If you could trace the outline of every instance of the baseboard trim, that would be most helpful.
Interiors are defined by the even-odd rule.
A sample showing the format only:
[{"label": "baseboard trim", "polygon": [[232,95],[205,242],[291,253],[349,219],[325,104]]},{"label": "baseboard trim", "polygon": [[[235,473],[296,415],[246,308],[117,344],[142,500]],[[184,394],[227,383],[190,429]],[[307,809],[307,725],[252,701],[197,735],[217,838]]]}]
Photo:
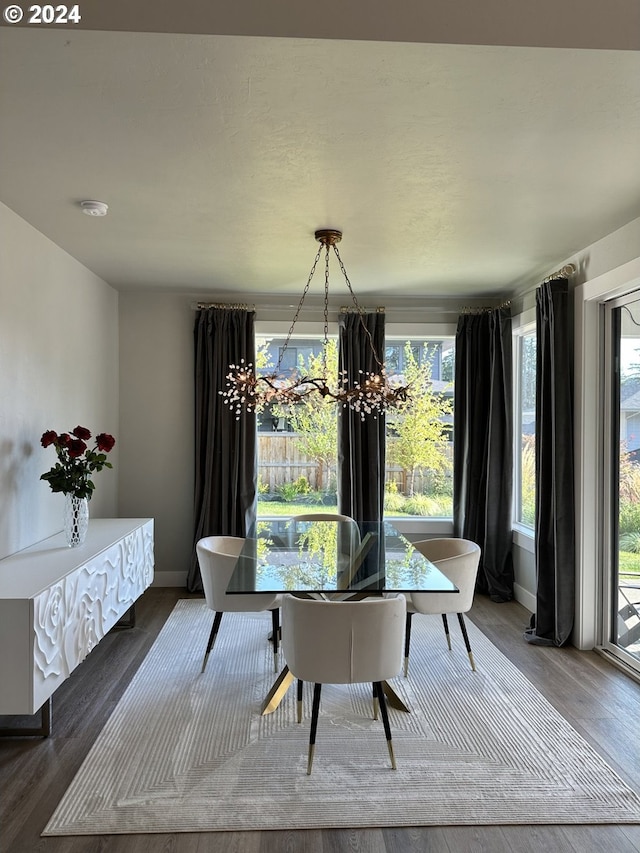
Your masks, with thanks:
[{"label": "baseboard trim", "polygon": [[535,613],[537,604],[536,596],[523,587],[517,584],[514,584],[514,597],[517,602],[521,604],[532,613]]},{"label": "baseboard trim", "polygon": [[179,572],[176,571],[172,572],[156,572],[151,586],[158,587],[186,587],[187,580],[187,576],[185,572]]}]

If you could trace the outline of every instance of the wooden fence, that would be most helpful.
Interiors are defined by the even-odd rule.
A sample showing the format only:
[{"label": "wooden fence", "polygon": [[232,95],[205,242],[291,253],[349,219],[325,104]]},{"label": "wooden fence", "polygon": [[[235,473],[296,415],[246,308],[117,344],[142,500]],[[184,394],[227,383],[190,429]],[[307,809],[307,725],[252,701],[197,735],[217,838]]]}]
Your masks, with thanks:
[{"label": "wooden fence", "polygon": [[[258,450],[259,478],[261,488],[267,487],[269,492],[276,492],[279,487],[287,483],[292,483],[304,475],[312,491],[321,491],[325,486],[326,480],[322,466],[302,453],[299,447],[298,436],[294,433],[259,433]],[[332,477],[335,484],[335,470]]]},{"label": "wooden fence", "polygon": [[[295,481],[304,475],[312,491],[323,491],[329,482],[331,488],[335,488],[336,476],[335,469],[331,470],[328,479],[323,466],[300,452],[297,433],[258,433],[258,450],[259,480],[261,488],[274,493],[282,486]],[[408,491],[408,473],[397,466],[387,465],[385,479],[387,483],[395,482],[399,493],[406,495]],[[434,478],[430,471],[414,475],[414,492],[428,494],[433,491]],[[452,443],[447,443],[447,456],[452,457]]]}]

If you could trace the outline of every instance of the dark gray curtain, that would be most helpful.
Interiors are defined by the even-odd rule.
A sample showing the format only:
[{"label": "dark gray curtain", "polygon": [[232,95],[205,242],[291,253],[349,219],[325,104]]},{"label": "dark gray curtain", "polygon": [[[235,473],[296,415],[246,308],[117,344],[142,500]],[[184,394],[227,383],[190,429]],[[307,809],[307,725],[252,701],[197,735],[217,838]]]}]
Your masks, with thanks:
[{"label": "dark gray curtain", "polygon": [[195,550],[195,543],[204,536],[213,535],[245,536],[249,528],[255,523],[257,483],[257,440],[255,412],[241,414],[239,420],[219,394],[225,387],[230,364],[255,363],[254,312],[235,308],[208,308],[197,311],[194,332],[195,354],[195,482],[194,505],[194,550],[186,587],[192,592],[201,591],[202,585]]},{"label": "dark gray curtain", "polygon": [[513,455],[512,440],[512,344],[510,311],[505,307],[460,316],[456,336],[454,413],[454,535],[477,542],[482,552],[476,587],[478,592],[488,594],[493,601],[502,602],[513,599],[512,524]]},{"label": "dark gray curtain", "polygon": [[[338,504],[340,512],[350,516],[359,522],[379,522],[383,515],[385,462],[385,415],[369,416],[362,420],[360,415],[348,408],[339,408],[338,425]],[[377,373],[378,369],[365,328],[369,331],[378,358],[383,362],[385,339],[384,334],[385,318],[383,312],[360,314],[355,311],[340,315],[339,332],[339,370],[346,370],[349,384],[362,380],[360,371]]]},{"label": "dark gray curtain", "polygon": [[537,578],[536,611],[525,637],[532,644],[561,646],[568,641],[573,627],[575,600],[574,475],[573,423],[572,322],[568,283],[565,278],[544,283],[536,292],[537,353],[536,378],[536,493],[535,548]]}]

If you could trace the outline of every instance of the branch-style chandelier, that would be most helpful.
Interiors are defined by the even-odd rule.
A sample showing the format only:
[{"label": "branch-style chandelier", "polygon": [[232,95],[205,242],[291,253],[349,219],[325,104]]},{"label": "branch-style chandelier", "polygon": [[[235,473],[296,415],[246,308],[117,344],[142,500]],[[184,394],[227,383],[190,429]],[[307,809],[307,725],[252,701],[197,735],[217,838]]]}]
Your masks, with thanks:
[{"label": "branch-style chandelier", "polygon": [[[372,336],[363,319],[364,311],[358,303],[337,247],[342,238],[342,232],[332,229],[323,229],[315,232],[315,238],[320,244],[275,369],[267,374],[257,374],[252,363],[245,363],[243,358],[239,365],[230,364],[225,391],[219,391],[224,401],[235,412],[237,420],[243,411],[251,412],[262,409],[265,405],[274,403],[285,405],[300,403],[311,394],[319,394],[326,402],[333,402],[360,414],[362,421],[369,415],[376,417],[390,408],[395,408],[408,399],[408,386],[404,385],[400,377],[390,377],[375,348]],[[337,382],[333,387],[327,372],[328,330],[329,264],[331,249],[335,254],[368,341],[375,365],[374,371],[359,371],[360,379],[350,384],[346,370],[339,371]],[[324,312],[324,336],[322,354],[322,375],[317,377],[302,375],[298,372],[284,374],[281,370],[282,362],[323,250],[325,254]]]}]

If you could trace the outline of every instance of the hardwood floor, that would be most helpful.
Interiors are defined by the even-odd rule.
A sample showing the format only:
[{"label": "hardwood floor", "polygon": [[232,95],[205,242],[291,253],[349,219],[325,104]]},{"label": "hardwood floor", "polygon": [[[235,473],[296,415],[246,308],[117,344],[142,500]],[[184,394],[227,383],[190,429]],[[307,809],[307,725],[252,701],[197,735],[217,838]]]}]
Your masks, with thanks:
[{"label": "hardwood floor", "polygon": [[[522,826],[397,828],[362,830],[329,830],[129,835],[41,838],[40,833],[178,599],[188,597],[184,590],[151,588],[137,604],[137,621],[135,629],[113,629],[53,697],[53,732],[50,738],[13,738],[0,740],[0,852],[5,853],[207,853],[336,853],[405,853],[422,850],[431,853],[540,853],[596,853],[607,849],[622,853],[640,852],[640,826]],[[521,638],[529,615],[518,603],[494,604],[484,597],[477,597],[470,617],[629,784],[640,791],[640,686],[593,652],[530,646]]]}]

